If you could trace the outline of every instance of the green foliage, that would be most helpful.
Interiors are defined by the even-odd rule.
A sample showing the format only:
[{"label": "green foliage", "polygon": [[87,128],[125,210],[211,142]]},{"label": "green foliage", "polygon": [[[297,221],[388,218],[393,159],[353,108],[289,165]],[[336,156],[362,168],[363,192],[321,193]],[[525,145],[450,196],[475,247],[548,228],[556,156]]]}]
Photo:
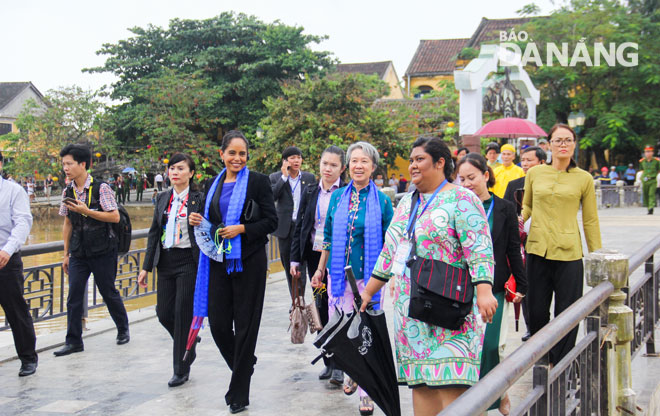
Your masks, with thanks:
[{"label": "green foliage", "polygon": [[[97,53],[108,57],[103,66],[85,69],[90,72],[110,72],[118,77],[118,81],[114,83],[111,98],[126,102],[113,111],[117,136],[125,143],[131,143],[134,137],[160,135],[150,126],[163,125],[160,120],[132,120],[159,114],[159,110],[148,111],[143,107],[152,103],[143,99],[154,92],[148,90],[164,83],[166,90],[171,87],[171,77],[189,77],[187,81],[197,80],[193,88],[204,89],[199,93],[207,98],[203,112],[209,119],[205,129],[208,139],[216,140],[223,131],[239,128],[251,133],[255,130],[259,120],[266,115],[262,100],[281,93],[280,83],[286,80],[299,79],[306,74],[318,74],[333,64],[328,52],[311,51],[309,45],[322,41],[322,37],[303,34],[303,27],[285,25],[280,22],[265,23],[252,16],[225,12],[218,16],[204,20],[173,19],[167,28],[150,25],[145,28],[135,27],[130,30],[135,36],[114,44],[105,44]],[[192,118],[187,124],[195,124]]]},{"label": "green foliage", "polygon": [[397,156],[407,156],[411,142],[410,130],[414,123],[406,107],[375,109],[372,105],[375,100],[387,94],[388,86],[377,77],[357,74],[346,75],[286,83],[282,86],[283,96],[269,98],[264,102],[269,114],[261,123],[265,131],[264,138],[254,140],[257,150],[253,151],[251,163],[266,171],[273,171],[280,168],[282,149],[290,145],[296,145],[303,150],[305,170],[316,171],[322,151],[328,146],[334,144],[346,149],[351,143],[363,140],[371,143],[378,149],[384,164],[392,166]]},{"label": "green foliage", "polygon": [[517,14],[521,16],[529,16],[538,15],[541,11],[540,7],[534,3],[530,3],[530,4],[525,5],[520,9],[516,11],[516,15]]},{"label": "green foliage", "polygon": [[479,52],[477,49],[469,47],[465,47],[460,51],[458,55],[458,59],[471,60],[477,58],[479,54]]},{"label": "green foliage", "polygon": [[96,152],[106,153],[115,146],[112,139],[107,136],[104,126],[105,118],[104,112],[105,106],[99,99],[97,92],[85,90],[75,86],[48,91],[44,98],[45,107],[33,100],[28,100],[15,123],[19,131],[1,137],[11,151],[6,153],[11,157],[11,163],[6,166],[7,171],[17,176],[40,174],[44,176],[49,173],[56,174],[60,169],[59,151],[68,143],[87,143]]},{"label": "green foliage", "polygon": [[539,48],[540,55],[546,65],[546,44],[552,42],[561,47],[562,42],[569,43],[569,60],[578,42],[584,42],[593,60],[595,42],[602,42],[607,48],[610,42],[620,45],[626,42],[638,43],[638,65],[633,67],[622,66],[618,62],[613,67],[602,61],[599,66],[587,66],[581,63],[574,67],[555,65],[538,67],[531,65],[527,68],[533,81],[541,91],[538,122],[547,131],[555,122],[566,122],[570,112],[582,110],[587,116],[580,148],[595,152],[599,165],[610,164],[616,160],[605,161],[604,150],[610,149],[610,157],[617,157],[626,162],[637,157],[642,143],[655,142],[660,121],[660,112],[657,104],[660,99],[660,43],[656,42],[660,34],[660,13],[652,1],[637,1],[626,4],[611,0],[573,0],[547,18],[536,19],[523,27]]}]

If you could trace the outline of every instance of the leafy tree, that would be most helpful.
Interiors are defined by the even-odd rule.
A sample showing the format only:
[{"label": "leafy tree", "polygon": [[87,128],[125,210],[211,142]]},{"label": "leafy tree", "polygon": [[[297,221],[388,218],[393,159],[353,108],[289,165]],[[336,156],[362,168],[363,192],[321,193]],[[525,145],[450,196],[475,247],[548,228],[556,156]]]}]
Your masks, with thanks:
[{"label": "leafy tree", "polygon": [[281,82],[300,78],[305,74],[319,74],[333,63],[328,52],[311,51],[309,45],[322,41],[322,37],[303,34],[303,27],[285,25],[281,22],[265,23],[252,16],[225,12],[218,16],[204,20],[191,20],[173,19],[167,28],[150,25],[145,28],[135,27],[130,30],[135,36],[114,44],[106,44],[96,53],[107,56],[105,65],[84,70],[87,72],[111,72],[119,78],[112,86],[111,98],[126,102],[112,113],[116,121],[118,138],[126,144],[145,133],[145,125],[153,125],[155,121],[143,120],[132,124],[131,120],[150,116],[143,108],[151,102],[144,102],[144,96],[151,93],[141,89],[153,87],[162,82],[168,89],[169,77],[187,75],[203,81],[194,87],[204,89],[203,95],[209,98],[205,115],[210,118],[207,134],[209,139],[215,139],[228,129],[240,128],[253,133],[259,120],[266,115],[263,99],[281,94]]},{"label": "leafy tree", "polygon": [[[573,0],[546,18],[536,19],[523,27],[538,46],[544,66],[529,65],[527,69],[532,79],[541,90],[538,123],[546,129],[556,122],[566,122],[570,112],[582,110],[588,118],[581,133],[580,149],[587,149],[587,156],[580,160],[583,166],[587,164],[593,151],[599,166],[635,160],[639,155],[642,143],[655,143],[660,122],[660,111],[657,104],[660,99],[660,44],[656,41],[660,35],[660,15],[655,1],[638,1],[627,3],[614,0]],[[569,43],[569,60],[578,45],[583,43],[594,60],[594,43],[601,42],[607,49],[610,43],[620,46],[625,42],[638,43],[638,64],[634,66],[623,66],[618,62],[612,67],[601,61],[599,66],[590,66],[580,63],[575,66],[548,65],[546,61],[548,42],[561,46],[562,41]],[[610,149],[610,161],[606,160],[604,151]]]},{"label": "leafy tree", "polygon": [[59,172],[59,152],[64,145],[71,143],[87,143],[96,151],[105,153],[115,146],[107,135],[103,125],[105,105],[100,101],[97,92],[85,90],[77,86],[72,86],[48,91],[44,98],[45,108],[33,100],[28,100],[15,123],[18,131],[2,136],[10,150],[11,162],[7,167],[7,171],[17,176]]},{"label": "leafy tree", "polygon": [[353,142],[364,140],[373,144],[378,150],[385,165],[392,166],[397,156],[403,156],[408,154],[411,141],[410,131],[414,124],[406,107],[396,108],[372,108],[374,101],[388,93],[388,86],[377,77],[358,74],[335,75],[324,78],[286,83],[282,86],[283,96],[269,98],[264,102],[269,114],[261,123],[265,130],[264,137],[255,139],[256,150],[253,154],[252,162],[266,171],[273,171],[279,168],[281,150],[290,145],[297,145],[305,155],[305,168],[315,172],[322,151],[331,144],[337,145],[345,149]]}]

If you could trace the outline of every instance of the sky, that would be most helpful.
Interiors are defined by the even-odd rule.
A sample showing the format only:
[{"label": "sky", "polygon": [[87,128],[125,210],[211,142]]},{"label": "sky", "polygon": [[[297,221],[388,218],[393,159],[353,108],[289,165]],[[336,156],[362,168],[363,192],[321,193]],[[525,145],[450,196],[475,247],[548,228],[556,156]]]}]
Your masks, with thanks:
[{"label": "sky", "polygon": [[218,15],[224,11],[234,11],[256,16],[267,23],[278,19],[286,24],[302,26],[307,34],[326,35],[330,38],[312,48],[330,51],[340,62],[349,63],[393,60],[398,76],[402,78],[421,39],[470,38],[483,16],[491,19],[517,17],[515,12],[526,4],[534,2],[540,7],[542,14],[547,14],[556,8],[550,0],[464,0],[460,1],[434,0],[382,1],[364,0],[334,0],[319,2],[311,0],[190,0],[186,1],[160,0],[116,0],[110,1],[88,0],[24,0],[3,3],[0,39],[4,39],[0,69],[0,82],[30,81],[43,93],[59,87],[77,85],[87,89],[96,89],[113,81],[113,75],[83,73],[80,69],[102,65],[106,57],[95,55],[104,43],[113,43],[131,37],[130,27],[144,27],[150,24],[166,27],[172,18],[191,19],[204,19]]}]

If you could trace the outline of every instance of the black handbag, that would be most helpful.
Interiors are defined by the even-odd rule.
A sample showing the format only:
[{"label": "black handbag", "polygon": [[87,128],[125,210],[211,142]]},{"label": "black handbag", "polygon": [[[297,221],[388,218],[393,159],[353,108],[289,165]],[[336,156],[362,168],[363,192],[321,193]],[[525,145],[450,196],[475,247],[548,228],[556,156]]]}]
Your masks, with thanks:
[{"label": "black handbag", "polygon": [[261,219],[261,214],[259,206],[253,199],[249,199],[245,205],[244,213],[243,214],[246,222],[255,222]]},{"label": "black handbag", "polygon": [[[416,239],[413,232],[412,245],[413,249],[407,263],[410,270],[410,280],[411,284],[408,316],[426,323],[452,330],[459,330],[464,323],[465,319],[472,309],[474,292],[474,288],[468,270],[450,265],[442,261],[418,257],[416,251]],[[413,228],[416,219],[412,219],[411,224]],[[416,191],[412,198],[419,197]]]}]

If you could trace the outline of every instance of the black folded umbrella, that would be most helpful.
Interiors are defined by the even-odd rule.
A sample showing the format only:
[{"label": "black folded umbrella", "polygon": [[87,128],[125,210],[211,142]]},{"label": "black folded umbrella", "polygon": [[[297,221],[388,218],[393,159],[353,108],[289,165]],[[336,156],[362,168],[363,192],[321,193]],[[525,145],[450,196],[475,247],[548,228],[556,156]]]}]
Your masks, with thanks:
[{"label": "black folded umbrella", "polygon": [[380,310],[369,309],[365,312],[359,313],[361,300],[352,270],[350,266],[345,268],[347,278],[352,288],[356,302],[354,311],[350,313],[337,313],[316,338],[314,345],[322,349],[324,355],[333,357],[338,366],[368,394],[387,416],[401,416],[398,386],[390,342],[384,312]]}]

